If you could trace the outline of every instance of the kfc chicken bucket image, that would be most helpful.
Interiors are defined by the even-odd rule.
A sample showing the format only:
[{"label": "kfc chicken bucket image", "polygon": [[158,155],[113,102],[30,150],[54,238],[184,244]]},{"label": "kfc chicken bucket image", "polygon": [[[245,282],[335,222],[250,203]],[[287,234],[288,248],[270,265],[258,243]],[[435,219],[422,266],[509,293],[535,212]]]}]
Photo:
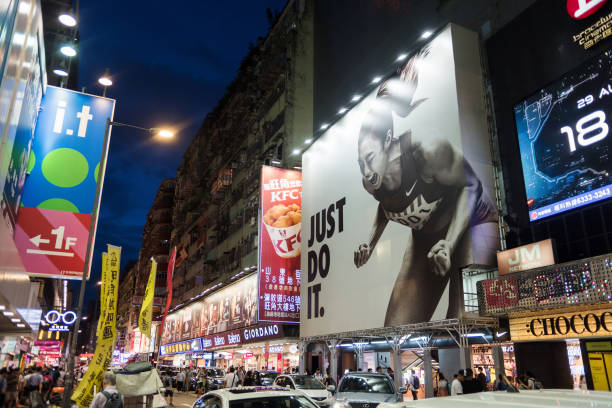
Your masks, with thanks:
[{"label": "kfc chicken bucket image", "polygon": [[295,204],[285,205],[280,204],[272,207],[267,211],[263,217],[263,222],[269,235],[277,255],[283,258],[292,258],[300,256],[301,230],[301,209],[299,205]]}]

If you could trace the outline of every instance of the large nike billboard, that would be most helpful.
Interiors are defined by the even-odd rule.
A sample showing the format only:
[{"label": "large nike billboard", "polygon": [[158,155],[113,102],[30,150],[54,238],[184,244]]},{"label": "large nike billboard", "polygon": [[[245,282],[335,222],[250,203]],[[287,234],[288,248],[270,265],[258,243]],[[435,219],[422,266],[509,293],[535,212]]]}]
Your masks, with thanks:
[{"label": "large nike billboard", "polygon": [[492,169],[486,123],[477,34],[451,24],[419,50],[399,63],[397,73],[378,84],[342,118],[327,130],[303,155],[302,238],[301,337],[461,317],[461,269],[472,264],[495,265],[495,253],[499,243],[496,206],[493,201]]}]

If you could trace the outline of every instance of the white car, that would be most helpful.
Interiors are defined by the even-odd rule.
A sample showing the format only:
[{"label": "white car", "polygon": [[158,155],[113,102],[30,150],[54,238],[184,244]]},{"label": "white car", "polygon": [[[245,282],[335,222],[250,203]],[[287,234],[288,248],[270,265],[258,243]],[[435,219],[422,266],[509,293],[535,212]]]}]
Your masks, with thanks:
[{"label": "white car", "polygon": [[612,407],[612,393],[600,391],[579,391],[560,389],[548,389],[544,390],[522,390],[516,393],[502,391],[490,392],[484,392],[448,397],[431,398],[415,401],[407,401],[395,403],[382,403],[376,408],[472,408],[476,407],[513,408],[553,407],[592,408]]},{"label": "white car", "polygon": [[312,376],[293,374],[286,374],[284,375],[280,375],[274,380],[274,385],[295,390],[299,390],[303,392],[313,399],[319,406],[330,406],[333,401],[332,393],[318,380]]},{"label": "white car", "polygon": [[252,387],[240,387],[211,391],[201,396],[192,406],[192,408],[318,408],[315,402],[299,390],[294,390],[273,386],[264,387],[260,386],[254,386]]}]

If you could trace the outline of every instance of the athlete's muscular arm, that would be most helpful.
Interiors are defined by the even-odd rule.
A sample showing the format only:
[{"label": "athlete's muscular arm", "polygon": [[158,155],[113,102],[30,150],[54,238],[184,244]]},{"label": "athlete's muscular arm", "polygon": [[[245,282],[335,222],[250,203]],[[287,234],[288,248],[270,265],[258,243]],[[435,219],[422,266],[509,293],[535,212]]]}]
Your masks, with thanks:
[{"label": "athlete's muscular arm", "polygon": [[450,268],[450,259],[459,241],[469,224],[470,216],[473,212],[476,204],[474,191],[478,188],[478,180],[471,167],[465,160],[452,146],[447,140],[437,140],[425,147],[418,144],[414,155],[422,154],[422,173],[425,179],[434,180],[443,185],[454,186],[460,188],[460,192],[455,207],[453,215],[445,239],[441,240],[432,247],[428,255],[435,272],[441,275],[446,274]]},{"label": "athlete's muscular arm", "polygon": [[376,217],[375,218],[374,223],[368,244],[361,244],[356,252],[354,252],[354,262],[357,268],[363,266],[368,261],[371,254],[388,223],[388,220],[380,204],[379,203]]}]

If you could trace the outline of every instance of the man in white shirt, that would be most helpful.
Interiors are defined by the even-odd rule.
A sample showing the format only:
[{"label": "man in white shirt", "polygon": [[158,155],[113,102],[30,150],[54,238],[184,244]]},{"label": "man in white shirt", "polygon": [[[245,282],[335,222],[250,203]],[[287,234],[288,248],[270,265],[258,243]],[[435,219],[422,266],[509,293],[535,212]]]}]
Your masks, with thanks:
[{"label": "man in white shirt", "polygon": [[232,366],[229,371],[230,371],[225,377],[224,382],[225,380],[225,388],[230,388],[235,387],[240,385],[240,382],[238,377],[235,372],[235,368]]},{"label": "man in white shirt", "polygon": [[186,377],[186,375],[184,371],[182,370],[178,372],[176,376],[176,387],[178,391],[183,391],[184,384]]},{"label": "man in white shirt", "polygon": [[451,386],[451,396],[463,395],[463,389],[461,381],[464,379],[463,370],[459,370],[458,374],[457,375],[453,380]]}]

